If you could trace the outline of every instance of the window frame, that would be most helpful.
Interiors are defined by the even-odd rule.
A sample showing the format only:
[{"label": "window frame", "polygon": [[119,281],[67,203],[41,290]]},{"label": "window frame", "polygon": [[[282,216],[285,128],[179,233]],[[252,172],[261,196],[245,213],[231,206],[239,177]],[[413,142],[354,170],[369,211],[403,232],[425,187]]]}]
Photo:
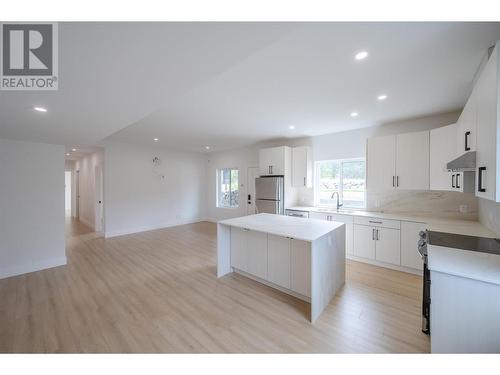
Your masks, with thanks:
[{"label": "window frame", "polygon": [[[359,209],[366,209],[366,197],[367,193],[366,184],[366,157],[358,157],[356,158],[349,158],[335,159],[321,160],[315,161],[314,166],[314,205],[324,207],[330,208],[331,207],[337,208],[332,204],[320,204],[320,185],[319,166],[323,163],[333,162],[337,162],[340,164],[339,169],[339,192],[340,200],[343,205],[342,207],[348,208]],[[352,162],[358,162],[360,161],[364,162],[365,186],[363,197],[363,206],[350,206],[344,204],[343,189],[343,163]]]},{"label": "window frame", "polygon": [[[217,168],[216,171],[216,206],[217,208],[226,209],[238,209],[240,205],[239,202],[240,196],[239,191],[240,193],[240,177],[239,168],[235,167],[224,167],[222,168]],[[219,199],[220,195],[221,179],[221,173],[225,170],[229,170],[230,172],[230,176],[232,175],[232,171],[236,170],[238,174],[238,200],[237,204],[233,206],[221,205]],[[231,182],[230,180],[229,186],[231,186]],[[230,192],[231,194],[231,189]]]}]

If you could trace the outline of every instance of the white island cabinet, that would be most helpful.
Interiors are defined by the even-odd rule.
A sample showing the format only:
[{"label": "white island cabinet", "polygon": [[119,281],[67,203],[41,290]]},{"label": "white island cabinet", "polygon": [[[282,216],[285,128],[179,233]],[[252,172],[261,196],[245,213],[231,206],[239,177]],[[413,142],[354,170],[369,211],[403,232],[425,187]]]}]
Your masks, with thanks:
[{"label": "white island cabinet", "polygon": [[217,276],[221,277],[233,271],[310,303],[311,307],[310,319],[313,323],[336,294],[337,290],[345,283],[345,224],[338,222],[330,222],[278,215],[266,214],[258,214],[218,222],[217,245]]}]

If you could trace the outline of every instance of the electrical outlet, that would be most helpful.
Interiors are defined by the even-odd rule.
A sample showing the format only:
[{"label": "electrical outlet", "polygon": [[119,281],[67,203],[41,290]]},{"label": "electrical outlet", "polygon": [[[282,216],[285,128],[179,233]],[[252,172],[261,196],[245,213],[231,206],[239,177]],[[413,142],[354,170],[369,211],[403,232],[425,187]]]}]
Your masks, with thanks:
[{"label": "electrical outlet", "polygon": [[464,214],[468,212],[468,205],[464,204],[463,205],[459,205],[459,212]]}]

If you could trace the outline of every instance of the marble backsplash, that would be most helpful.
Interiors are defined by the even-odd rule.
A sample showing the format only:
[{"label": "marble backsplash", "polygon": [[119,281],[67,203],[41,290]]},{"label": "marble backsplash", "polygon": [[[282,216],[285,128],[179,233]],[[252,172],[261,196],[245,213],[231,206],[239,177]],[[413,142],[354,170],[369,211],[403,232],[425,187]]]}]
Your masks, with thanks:
[{"label": "marble backsplash", "polygon": [[478,220],[478,200],[473,193],[468,193],[437,191],[416,191],[390,190],[388,191],[367,191],[367,210],[380,212],[403,213],[444,218],[468,220]]}]

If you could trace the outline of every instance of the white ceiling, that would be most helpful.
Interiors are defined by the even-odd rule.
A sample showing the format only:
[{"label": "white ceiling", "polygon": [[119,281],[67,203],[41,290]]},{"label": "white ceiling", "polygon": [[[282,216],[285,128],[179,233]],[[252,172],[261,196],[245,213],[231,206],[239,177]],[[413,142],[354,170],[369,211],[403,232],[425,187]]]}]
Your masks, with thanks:
[{"label": "white ceiling", "polygon": [[[102,151],[103,149],[102,147],[96,146],[67,146],[66,149],[66,154],[65,159],[70,160],[78,160],[86,156],[94,153],[98,151]],[[75,150],[77,151],[72,151]]]},{"label": "white ceiling", "polygon": [[[159,145],[205,152],[205,144],[216,150],[237,147],[268,139],[322,134],[370,126],[399,119],[449,111],[462,107],[470,91],[473,76],[488,47],[500,38],[500,23],[71,23],[60,25],[60,90],[56,92],[0,92],[0,137],[73,145],[96,144],[104,138],[132,143],[151,144],[154,137],[160,138]],[[370,53],[365,61],[354,61],[354,53],[365,48]],[[32,111],[33,104],[45,106],[50,111],[42,113]],[[390,97],[381,103],[375,99],[382,92]],[[355,120],[348,115],[354,110],[360,113]],[[292,124],[296,130],[287,129]]]}]

